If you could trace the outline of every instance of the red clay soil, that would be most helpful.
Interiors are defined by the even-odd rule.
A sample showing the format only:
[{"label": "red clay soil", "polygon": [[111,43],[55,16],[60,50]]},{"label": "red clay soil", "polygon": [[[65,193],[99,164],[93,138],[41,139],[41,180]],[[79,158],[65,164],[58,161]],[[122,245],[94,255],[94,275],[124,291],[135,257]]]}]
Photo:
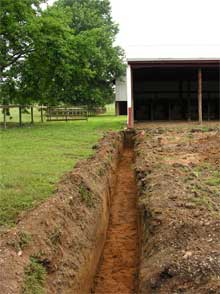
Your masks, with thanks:
[{"label": "red clay soil", "polygon": [[139,294],[220,294],[220,128],[198,127],[164,128],[162,124],[160,128],[150,128],[137,132],[135,143],[137,184],[138,188],[138,205],[140,205],[140,241],[141,245],[139,271]]},{"label": "red clay soil", "polygon": [[105,246],[97,275],[95,279],[94,288],[94,293],[101,293],[105,294],[110,293],[122,293],[120,294],[134,293],[136,288],[138,259],[138,240],[137,217],[137,212],[136,199],[137,193],[134,173],[132,168],[134,155],[133,150],[126,148],[119,163],[117,173],[116,175],[117,179],[114,196],[112,194],[112,200],[109,225]]}]

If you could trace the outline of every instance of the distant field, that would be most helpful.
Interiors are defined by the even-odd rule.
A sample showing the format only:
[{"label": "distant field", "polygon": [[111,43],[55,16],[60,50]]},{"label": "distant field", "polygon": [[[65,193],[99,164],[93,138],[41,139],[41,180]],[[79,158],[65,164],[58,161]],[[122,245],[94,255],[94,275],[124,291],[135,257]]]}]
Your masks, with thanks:
[{"label": "distant field", "polygon": [[[0,131],[1,140],[0,145],[0,226],[4,225],[13,225],[19,213],[24,210],[28,209],[39,203],[49,197],[53,191],[56,183],[63,174],[72,168],[78,160],[89,156],[92,152],[91,148],[106,130],[117,130],[123,127],[125,123],[125,117],[119,117],[113,116],[114,110],[113,105],[109,105],[107,114],[97,117],[89,118],[89,121],[61,122],[46,122],[42,124],[38,122],[39,118],[35,119],[36,123],[32,126],[27,124],[22,128],[10,128]],[[28,115],[25,115],[25,120],[28,120]]]}]

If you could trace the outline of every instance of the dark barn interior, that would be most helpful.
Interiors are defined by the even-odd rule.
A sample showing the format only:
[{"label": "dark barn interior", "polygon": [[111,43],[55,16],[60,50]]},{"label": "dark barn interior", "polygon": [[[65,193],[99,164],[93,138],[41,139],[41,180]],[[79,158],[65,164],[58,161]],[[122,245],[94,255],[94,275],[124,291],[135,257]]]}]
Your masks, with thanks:
[{"label": "dark barn interior", "polygon": [[[198,120],[198,67],[146,67],[132,68],[133,83],[134,120],[138,121],[145,120]],[[204,120],[219,120],[220,116],[220,85],[219,66],[213,67],[202,67],[202,111]]]},{"label": "dark barn interior", "polygon": [[119,102],[118,103],[118,115],[127,115],[127,101],[121,101]]}]

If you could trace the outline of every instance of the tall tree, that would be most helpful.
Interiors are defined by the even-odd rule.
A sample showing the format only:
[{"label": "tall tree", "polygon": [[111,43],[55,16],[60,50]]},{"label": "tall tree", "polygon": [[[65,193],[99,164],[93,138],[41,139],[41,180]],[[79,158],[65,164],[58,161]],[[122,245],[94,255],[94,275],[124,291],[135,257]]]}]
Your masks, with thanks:
[{"label": "tall tree", "polygon": [[[40,10],[38,1],[28,0],[24,0],[29,9],[26,15],[28,20],[24,20],[22,28],[25,27],[23,37],[19,43],[24,45],[19,47],[21,53],[18,59],[15,54],[13,58],[11,55],[17,51],[13,49],[8,49],[8,62],[4,67],[3,72],[2,87],[4,95],[9,100],[15,100],[21,103],[28,103],[32,101],[51,104],[65,103],[76,104],[102,105],[113,100],[113,82],[116,77],[121,75],[124,71],[123,58],[123,52],[120,48],[113,45],[118,29],[112,20],[110,4],[108,0],[58,0],[52,7],[48,7],[44,12]],[[5,44],[10,47],[10,43],[5,42]],[[12,17],[12,22],[17,21]],[[7,3],[11,0],[3,0]],[[10,63],[10,60],[14,60],[14,63]]]},{"label": "tall tree", "polygon": [[70,79],[70,75],[74,74],[74,57],[75,55],[73,46],[74,40],[73,30],[69,27],[68,22],[70,18],[68,10],[63,10],[56,7],[52,7],[43,12],[38,19],[37,25],[38,29],[33,37],[34,49],[32,52],[23,64],[21,69],[22,75],[18,82],[19,84],[19,94],[20,100],[27,96],[27,99],[42,103],[53,104],[57,104],[60,102],[64,102],[66,94],[64,90]]},{"label": "tall tree", "polygon": [[14,1],[8,0],[1,0],[0,5],[0,49],[0,67],[1,81],[0,79],[1,87],[1,100],[3,100],[3,94],[5,99],[6,98],[10,99],[10,96],[13,96],[16,88],[15,84],[17,79],[19,79],[21,72],[20,74],[19,66],[27,57],[33,50],[34,46],[33,41],[34,21],[36,17],[40,12],[40,0],[18,0]]},{"label": "tall tree", "polygon": [[77,50],[80,61],[79,66],[85,69],[85,74],[80,76],[80,80],[75,79],[70,83],[75,86],[71,88],[72,92],[68,97],[73,102],[75,98],[79,103],[96,104],[103,104],[112,101],[113,95],[112,84],[117,77],[123,74],[124,70],[123,59],[123,52],[121,48],[114,45],[115,37],[118,32],[118,26],[113,21],[111,15],[111,8],[109,0],[59,0],[56,6],[69,7],[72,13],[72,18],[69,26],[74,29],[74,33],[77,39]]}]

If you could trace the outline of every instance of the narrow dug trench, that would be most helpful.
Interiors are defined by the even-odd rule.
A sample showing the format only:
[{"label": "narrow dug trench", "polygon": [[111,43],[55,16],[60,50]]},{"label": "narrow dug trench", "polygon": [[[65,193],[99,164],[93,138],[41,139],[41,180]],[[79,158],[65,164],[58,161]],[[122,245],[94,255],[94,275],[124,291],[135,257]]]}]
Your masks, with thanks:
[{"label": "narrow dug trench", "polygon": [[79,294],[94,293],[115,293],[120,294],[137,293],[138,243],[138,221],[136,201],[137,191],[133,167],[134,161],[134,153],[133,146],[124,146],[129,144],[134,133],[122,132],[109,132],[95,146],[95,153],[86,160],[80,162],[68,173],[60,181],[53,196],[39,206],[25,214],[19,221],[16,227],[0,235],[0,293],[16,294],[25,293],[31,294],[36,293],[36,287],[42,293],[52,294],[57,293],[70,294],[75,293]]},{"label": "narrow dug trench", "polygon": [[133,169],[134,155],[133,146],[126,146],[123,151],[122,155],[120,159],[116,173],[116,184],[111,204],[110,213],[109,225],[103,252],[95,279],[93,293],[97,294],[102,293],[121,293],[125,294],[130,293],[136,293],[137,283],[138,253],[138,227],[137,222],[138,216],[136,201],[137,195],[137,191],[134,172]]},{"label": "narrow dug trench", "polygon": [[[137,131],[115,132],[108,133],[96,144],[94,154],[86,160],[80,162],[61,179],[52,197],[34,209],[21,216],[15,228],[0,232],[0,293],[15,294],[25,293],[30,294],[38,293],[83,294],[93,293],[98,294],[151,294],[194,293],[203,294],[220,293],[220,221],[219,217],[220,207],[219,187],[220,133],[219,129],[200,131],[156,128]],[[133,137],[135,141],[134,148],[128,145]]]}]

